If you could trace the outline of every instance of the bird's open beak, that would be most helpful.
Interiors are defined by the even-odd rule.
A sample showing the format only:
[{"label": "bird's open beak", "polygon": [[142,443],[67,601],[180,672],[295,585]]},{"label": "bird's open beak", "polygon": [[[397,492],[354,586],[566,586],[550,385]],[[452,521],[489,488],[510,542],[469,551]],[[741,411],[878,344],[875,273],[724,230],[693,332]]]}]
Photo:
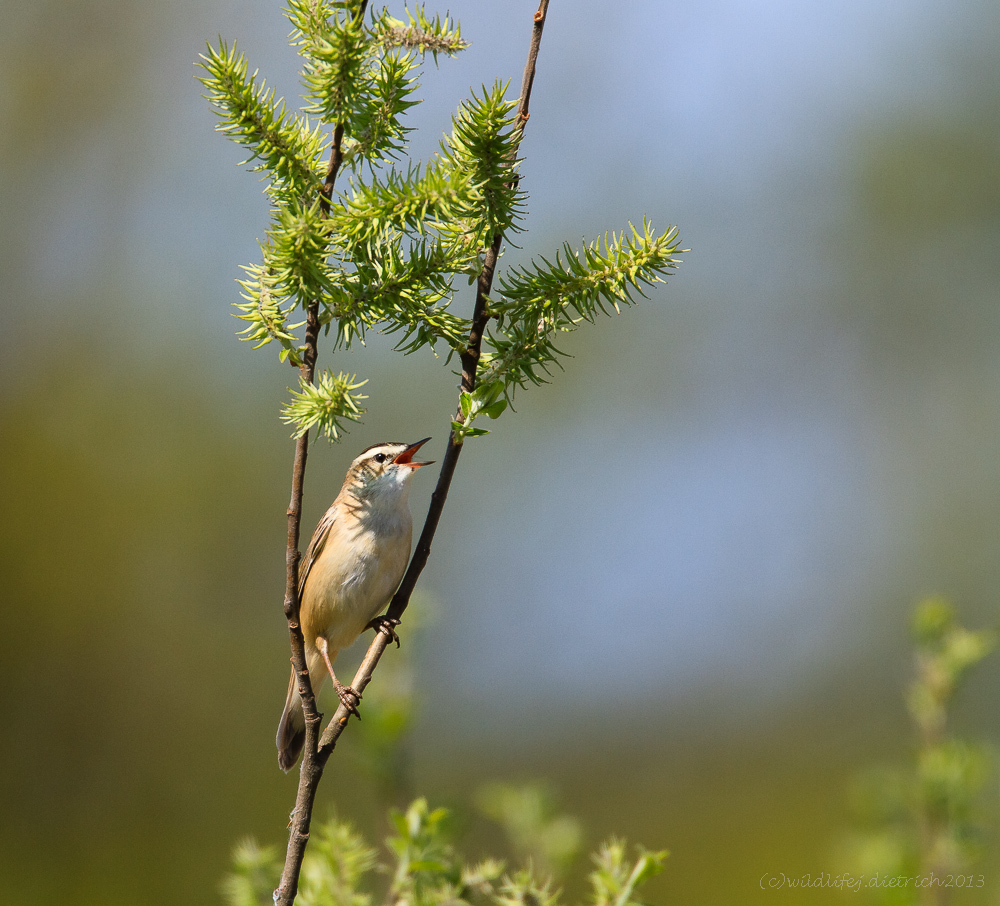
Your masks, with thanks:
[{"label": "bird's open beak", "polygon": [[433,461],[419,462],[415,462],[411,459],[417,451],[432,438],[428,437],[407,446],[401,453],[397,455],[394,461],[395,464],[403,464],[408,465],[412,468],[415,469],[428,465],[433,464]]}]

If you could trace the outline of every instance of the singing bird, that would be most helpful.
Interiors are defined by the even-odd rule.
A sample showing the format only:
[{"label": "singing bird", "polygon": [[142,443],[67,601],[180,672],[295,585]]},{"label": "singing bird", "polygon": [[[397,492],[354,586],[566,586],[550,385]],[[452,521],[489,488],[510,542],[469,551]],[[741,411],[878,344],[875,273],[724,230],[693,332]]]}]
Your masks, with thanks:
[{"label": "singing bird", "polygon": [[[328,672],[341,701],[352,711],[356,710],[355,692],[338,681],[332,665],[339,651],[353,643],[390,600],[403,577],[411,552],[412,520],[408,503],[411,480],[417,469],[431,462],[413,462],[413,456],[430,438],[413,443],[380,443],[367,448],[353,460],[339,494],[318,524],[298,571],[299,620],[304,637],[306,658],[313,692],[318,693]],[[295,765],[305,740],[304,715],[293,668],[276,739],[281,769],[287,772]]]}]

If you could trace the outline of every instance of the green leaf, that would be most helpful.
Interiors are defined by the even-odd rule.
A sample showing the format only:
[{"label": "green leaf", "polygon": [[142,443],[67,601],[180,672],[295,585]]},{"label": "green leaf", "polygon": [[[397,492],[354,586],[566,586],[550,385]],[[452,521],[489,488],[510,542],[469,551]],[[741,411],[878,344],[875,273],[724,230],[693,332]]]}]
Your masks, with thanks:
[{"label": "green leaf", "polygon": [[474,391],[472,395],[477,404],[477,408],[481,409],[494,403],[500,396],[503,391],[503,385],[497,382],[491,383],[486,383],[480,382]]},{"label": "green leaf", "polygon": [[482,411],[492,419],[498,418],[508,406],[507,400],[498,400],[498,401],[489,406],[485,407]]}]

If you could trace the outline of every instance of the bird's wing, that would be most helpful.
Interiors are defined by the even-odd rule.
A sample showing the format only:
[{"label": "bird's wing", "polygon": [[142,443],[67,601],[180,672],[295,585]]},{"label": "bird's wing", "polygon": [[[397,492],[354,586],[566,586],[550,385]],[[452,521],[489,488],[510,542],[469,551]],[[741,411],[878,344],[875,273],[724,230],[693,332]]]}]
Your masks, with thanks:
[{"label": "bird's wing", "polygon": [[303,559],[300,563],[299,569],[298,593],[300,602],[310,570],[322,552],[329,536],[330,530],[336,519],[336,506],[331,506],[327,511],[317,526]]}]

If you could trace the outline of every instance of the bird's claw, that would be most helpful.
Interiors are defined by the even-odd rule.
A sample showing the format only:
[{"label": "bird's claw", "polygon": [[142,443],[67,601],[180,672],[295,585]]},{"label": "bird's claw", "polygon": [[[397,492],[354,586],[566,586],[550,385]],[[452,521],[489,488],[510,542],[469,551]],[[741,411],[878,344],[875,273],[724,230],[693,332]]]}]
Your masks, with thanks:
[{"label": "bird's claw", "polygon": [[402,622],[398,619],[382,615],[374,618],[367,624],[365,628],[370,629],[387,634],[399,649],[400,645],[400,640],[394,628]]},{"label": "bird's claw", "polygon": [[338,682],[335,688],[337,694],[342,704],[347,710],[351,714],[355,715],[360,721],[361,715],[358,709],[362,696],[351,687],[342,685]]}]

